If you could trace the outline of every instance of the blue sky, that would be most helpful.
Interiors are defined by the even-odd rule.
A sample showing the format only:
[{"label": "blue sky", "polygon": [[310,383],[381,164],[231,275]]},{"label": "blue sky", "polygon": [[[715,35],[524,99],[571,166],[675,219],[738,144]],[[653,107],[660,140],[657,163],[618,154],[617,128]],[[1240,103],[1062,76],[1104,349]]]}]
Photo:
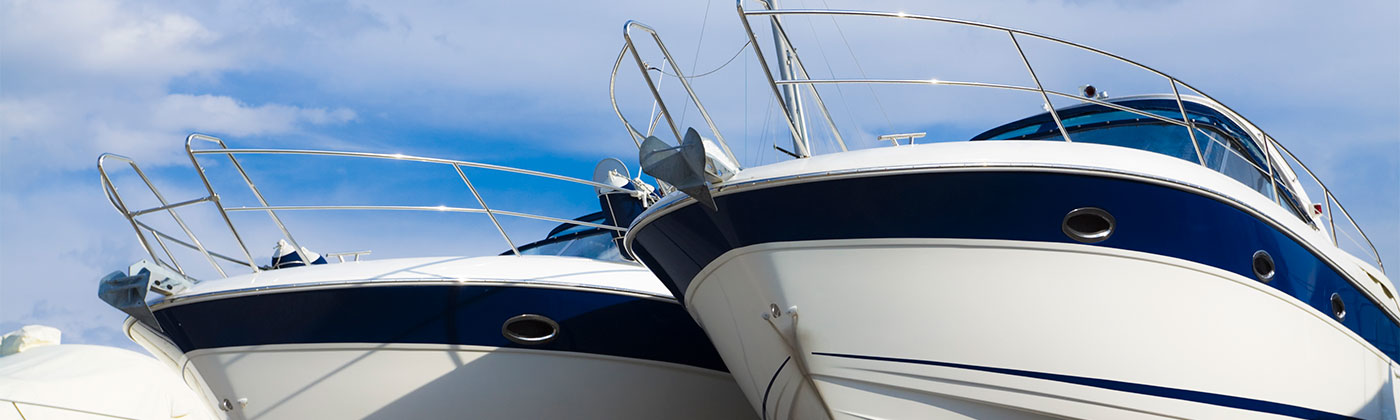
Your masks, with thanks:
[{"label": "blue sky", "polygon": [[[532,168],[587,178],[598,159],[615,156],[634,163],[635,150],[609,107],[607,77],[619,48],[623,21],[636,18],[657,28],[686,70],[706,71],[726,61],[745,41],[729,1],[574,2],[546,5],[493,2],[220,1],[0,0],[0,331],[36,322],[63,328],[66,341],[130,346],[118,328],[123,316],[95,299],[96,279],[143,257],[134,235],[102,196],[93,163],[100,152],[115,152],[136,158],[175,201],[203,194],[180,144],[192,130],[215,134],[240,147],[323,148],[439,156]],[[1385,0],[1346,3],[1188,0],[1146,3],[1105,1],[857,2],[787,1],[785,6],[894,10],[983,21],[1050,34],[1119,53],[1188,81],[1247,116],[1299,155],[1327,182],[1377,244],[1385,260],[1400,266],[1400,7]],[[288,168],[271,162],[258,167],[273,180],[261,184],[282,202],[294,201],[312,185],[318,200],[373,197],[380,204],[468,205],[450,173],[408,166],[323,162]],[[434,215],[394,219],[296,216],[293,229],[326,252],[374,245],[377,256],[498,252],[504,245],[488,231]],[[758,159],[776,129],[748,51],[721,72],[695,82],[740,153]],[[853,22],[844,27],[870,73],[921,72],[923,58],[958,75],[962,64],[1006,58],[982,51],[983,40],[969,36],[953,43],[906,39],[885,44]],[[550,184],[486,174],[488,202],[564,216],[590,211],[589,191],[566,196]],[[853,135],[893,129],[963,132],[1027,114],[958,116],[946,124],[895,110],[889,120],[855,124]],[[630,118],[644,118],[651,104],[638,88],[636,73],[623,73],[619,90]],[[833,72],[844,71],[837,37],[803,51],[812,66],[820,55]],[[264,220],[249,219],[250,249],[266,256],[272,235]],[[1047,72],[1073,73],[1080,61],[1057,58],[1030,51]],[[1136,82],[1095,74],[1111,92],[1136,92]],[[214,221],[206,214],[191,217],[213,233]],[[903,93],[879,91],[893,109]],[[520,226],[525,238],[549,226]],[[229,200],[248,200],[228,183]],[[339,181],[341,174],[358,177],[349,187]],[[939,108],[936,113],[948,119],[958,110]],[[855,121],[869,113],[841,112]],[[818,20],[810,31],[829,34]],[[968,61],[942,60],[944,52]]]}]

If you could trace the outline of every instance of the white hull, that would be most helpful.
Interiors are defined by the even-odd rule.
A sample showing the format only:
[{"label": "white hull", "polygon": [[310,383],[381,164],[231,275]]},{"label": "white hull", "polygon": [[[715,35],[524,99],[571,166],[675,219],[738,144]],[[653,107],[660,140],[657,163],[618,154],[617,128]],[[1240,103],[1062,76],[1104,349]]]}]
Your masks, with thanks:
[{"label": "white hull", "polygon": [[[1139,252],[1083,245],[993,240],[867,239],[768,243],[731,250],[706,266],[686,290],[687,306],[704,327],[750,401],[769,418],[809,418],[826,410],[839,418],[1058,417],[1117,418],[1149,416],[1196,418],[1276,417],[1280,406],[1364,418],[1395,418],[1394,372],[1383,354],[1350,331],[1290,297],[1255,280],[1202,264]],[[804,369],[817,391],[804,382]],[[772,318],[772,304],[784,313]]]},{"label": "white hull", "polygon": [[[354,418],[402,419],[423,418],[485,418],[508,419],[559,418],[628,419],[675,418],[712,419],[752,416],[747,405],[725,404],[721,401],[742,401],[730,377],[720,372],[672,364],[579,353],[483,347],[410,344],[297,344],[227,348],[195,351],[189,355],[189,363],[196,367],[213,394],[233,396],[235,409],[228,413],[230,418],[265,419]],[[235,402],[246,398],[246,406]]]},{"label": "white hull", "polygon": [[[622,287],[634,284],[660,289],[654,278],[640,267],[572,258],[540,257],[487,257],[472,259],[410,259],[338,264],[272,271],[261,289],[227,289],[239,279],[216,282],[156,311],[164,317],[165,335],[129,318],[128,335],[175,371],[219,414],[228,419],[419,419],[442,418],[520,419],[568,418],[587,419],[684,419],[753,418],[754,412],[714,354],[702,351],[679,354],[671,349],[694,342],[709,347],[701,331],[693,325],[654,326],[661,321],[691,322],[679,305],[655,294]],[[532,347],[506,345],[503,322],[525,312],[556,318],[555,338]],[[353,279],[380,272],[403,276],[438,276],[436,280]],[[269,344],[232,344],[235,339]],[[551,278],[555,283],[535,281],[531,277]],[[496,275],[495,269],[524,279]],[[467,275],[490,277],[489,283]],[[188,352],[175,344],[184,339]]]}]

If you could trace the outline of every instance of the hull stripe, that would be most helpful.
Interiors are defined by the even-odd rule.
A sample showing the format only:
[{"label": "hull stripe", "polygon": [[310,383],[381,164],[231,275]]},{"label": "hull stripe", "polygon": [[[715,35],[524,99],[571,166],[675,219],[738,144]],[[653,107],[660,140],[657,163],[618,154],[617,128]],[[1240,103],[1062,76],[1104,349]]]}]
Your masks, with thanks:
[{"label": "hull stripe", "polygon": [[1274,414],[1298,418],[1317,419],[1355,419],[1353,417],[1297,406],[1262,400],[1191,390],[1104,379],[1022,370],[913,359],[861,355],[817,352],[812,355],[853,359],[925,365],[971,370],[1060,382],[1111,390],[1200,403],[1224,407]]},{"label": "hull stripe", "polygon": [[[381,286],[309,290],[239,296],[178,305],[155,311],[155,316],[174,343],[186,353],[200,349],[275,344],[332,343],[409,343],[469,345],[577,352],[682,364],[725,372],[725,365],[703,332],[678,303],[603,292],[530,287],[463,285],[387,285]],[[506,320],[525,313],[546,316],[559,324],[558,333],[551,341],[534,344],[522,344],[506,338],[501,331]]]},{"label": "hull stripe", "polygon": [[772,388],[777,378],[786,365],[791,359],[789,355],[775,371],[766,388],[765,391],[760,408],[762,410],[763,418],[765,420],[769,417],[767,415],[768,398]]}]

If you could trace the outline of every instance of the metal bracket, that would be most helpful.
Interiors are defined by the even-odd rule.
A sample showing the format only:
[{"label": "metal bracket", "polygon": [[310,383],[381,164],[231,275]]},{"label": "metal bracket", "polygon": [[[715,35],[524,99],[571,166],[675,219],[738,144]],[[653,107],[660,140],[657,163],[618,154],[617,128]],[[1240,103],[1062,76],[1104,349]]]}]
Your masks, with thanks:
[{"label": "metal bracket", "polygon": [[149,271],[149,290],[160,294],[164,296],[171,296],[181,292],[192,286],[193,282],[187,278],[162,266],[142,260],[129,267],[128,274],[133,276],[137,275],[143,270]]},{"label": "metal bracket", "polygon": [[908,145],[913,145],[915,139],[926,137],[926,132],[919,132],[917,133],[910,133],[890,134],[882,135],[877,138],[877,141],[891,141],[894,146],[899,146],[899,140],[904,139],[908,139]]}]

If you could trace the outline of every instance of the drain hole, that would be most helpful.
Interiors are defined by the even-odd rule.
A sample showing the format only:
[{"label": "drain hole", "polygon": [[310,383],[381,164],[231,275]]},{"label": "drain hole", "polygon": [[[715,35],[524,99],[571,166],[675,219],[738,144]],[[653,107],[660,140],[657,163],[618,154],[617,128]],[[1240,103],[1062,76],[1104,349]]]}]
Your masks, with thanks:
[{"label": "drain hole", "polygon": [[559,325],[554,321],[544,316],[532,314],[522,314],[509,319],[502,325],[502,334],[508,339],[515,343],[535,345],[545,343],[555,338],[559,331]]},{"label": "drain hole", "polygon": [[1346,313],[1345,304],[1341,297],[1338,293],[1333,293],[1330,299],[1332,312],[1335,318],[1339,321],[1344,320]]},{"label": "drain hole", "polygon": [[1259,281],[1266,283],[1270,282],[1275,277],[1275,265],[1270,255],[1265,250],[1260,250],[1253,253],[1252,262],[1253,271]]},{"label": "drain hole", "polygon": [[1111,214],[1099,208],[1089,207],[1076,209],[1068,213],[1062,223],[1062,231],[1068,236],[1077,241],[1085,243],[1095,243],[1105,240],[1113,233],[1115,226],[1115,221]]}]

